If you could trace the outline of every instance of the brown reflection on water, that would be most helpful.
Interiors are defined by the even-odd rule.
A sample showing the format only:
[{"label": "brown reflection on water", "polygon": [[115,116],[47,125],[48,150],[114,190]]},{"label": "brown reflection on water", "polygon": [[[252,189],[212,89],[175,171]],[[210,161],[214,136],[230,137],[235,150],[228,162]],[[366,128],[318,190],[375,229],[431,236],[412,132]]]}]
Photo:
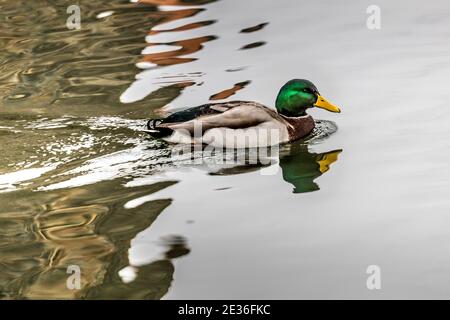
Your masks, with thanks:
[{"label": "brown reflection on water", "polygon": [[266,42],[262,41],[257,41],[259,42],[254,42],[243,46],[240,50],[244,50],[256,48],[260,47],[266,44]]},{"label": "brown reflection on water", "polygon": [[[145,49],[136,65],[142,69],[164,68],[196,61],[198,58],[185,55],[191,55],[201,50],[204,43],[217,39],[216,35],[208,35],[190,38],[184,32],[208,26],[216,22],[215,20],[195,21],[189,21],[184,24],[171,27],[166,27],[163,25],[173,22],[193,17],[207,9],[202,7],[193,7],[185,8],[182,6],[197,6],[217,1],[216,0],[202,1],[157,1],[145,0],[138,3],[156,6],[157,10],[152,16],[156,22],[147,30],[146,45]],[[192,74],[183,72],[181,73],[175,73],[170,83],[166,84],[162,80],[167,76],[155,75],[156,81],[147,85],[150,88],[146,94],[138,93],[128,94],[129,88],[123,93],[120,99],[125,103],[137,103],[145,97],[152,99],[157,91],[171,88],[172,84],[177,83],[183,84],[192,82],[197,84],[195,79],[198,75],[192,76]],[[175,40],[168,41],[161,35],[170,34],[174,36]],[[182,92],[181,91],[170,100],[166,100],[164,105],[177,97]],[[170,6],[170,8],[162,7],[165,5]],[[161,52],[161,47],[165,47]],[[187,87],[185,85],[179,88]],[[170,71],[165,72],[167,75]]]},{"label": "brown reflection on water", "polygon": [[157,65],[164,66],[177,64],[191,62],[196,60],[196,58],[185,58],[180,56],[189,54],[194,53],[202,49],[202,44],[215,39],[215,36],[205,36],[207,37],[202,37],[172,42],[169,45],[180,46],[182,49],[151,54],[144,54],[141,61],[153,63]]},{"label": "brown reflection on water", "polygon": [[[204,10],[205,9],[199,8],[191,8],[187,9],[172,10],[166,11],[159,11],[158,14],[158,20],[156,25],[160,25],[166,23],[194,16],[195,15]],[[170,30],[151,30],[147,33],[151,35],[156,34],[162,32],[174,31],[172,30],[174,29]]]},{"label": "brown reflection on water", "polygon": [[[74,4],[69,1],[46,1],[36,2],[31,5],[26,0],[13,3],[2,2],[2,15],[10,18],[0,22],[0,26],[2,30],[0,58],[0,82],[3,97],[0,101],[0,113],[20,111],[30,113],[61,115],[125,115],[130,118],[142,118],[148,116],[149,111],[163,106],[178,96],[180,92],[171,88],[162,88],[156,100],[152,95],[146,101],[138,100],[124,107],[120,100],[120,96],[133,81],[138,70],[135,65],[140,62],[151,62],[159,66],[166,66],[194,61],[195,58],[181,56],[201,50],[203,43],[214,39],[213,36],[198,37],[193,39],[181,39],[172,43],[183,49],[152,55],[141,55],[143,48],[154,45],[144,42],[145,35],[194,29],[209,25],[215,21],[203,21],[192,23],[173,30],[155,30],[151,29],[160,24],[194,16],[205,8],[191,8],[164,11],[158,9],[157,5],[172,5],[176,6],[205,4],[214,1],[142,1],[135,3],[114,0],[96,3],[84,2],[79,3],[82,14],[82,30],[68,30],[65,25],[67,17],[66,10],[69,5]],[[99,13],[112,10],[113,14],[105,18],[98,18]],[[36,13],[30,17],[29,12]],[[28,11],[23,9],[29,7]]]},{"label": "brown reflection on water", "polygon": [[[141,3],[157,5],[167,5],[174,6],[169,9],[162,8],[158,13],[158,20],[156,24],[148,33],[147,41],[148,43],[147,49],[159,49],[161,45],[168,46],[165,51],[159,52],[143,53],[142,58],[139,62],[139,66],[145,69],[150,69],[160,67],[165,67],[188,63],[196,61],[199,59],[191,55],[203,49],[204,43],[214,40],[219,39],[219,35],[210,35],[187,39],[183,39],[172,41],[165,41],[161,34],[169,33],[175,36],[178,32],[197,29],[205,27],[215,23],[217,20],[190,21],[181,25],[169,26],[165,26],[165,24],[179,20],[193,17],[207,9],[206,7],[184,8],[185,5],[198,5],[210,3],[215,1],[162,1],[142,0]],[[239,90],[243,89],[251,82],[247,81],[241,81],[232,88],[223,90],[218,93],[212,94],[210,100],[226,99],[233,95]],[[236,31],[243,34],[255,32],[261,30],[268,25],[268,21]],[[201,85],[204,83],[203,78],[197,81],[186,74],[178,74],[179,82],[185,82],[187,77],[196,84]],[[259,41],[242,46],[240,50],[252,49],[265,45],[266,41]],[[155,88],[149,90],[150,94],[156,91],[161,84],[161,82],[150,79],[148,87]],[[123,102],[136,101],[127,97],[123,99]],[[156,75],[156,79],[163,78],[163,77]],[[182,37],[186,37],[186,34],[181,33]]]},{"label": "brown reflection on water", "polygon": [[[78,4],[82,13],[82,30],[70,30],[66,28],[66,8],[74,2],[66,1],[45,1],[31,2],[27,1],[9,2],[2,1],[1,15],[9,19],[0,20],[0,26],[2,30],[0,58],[0,82],[3,97],[0,101],[0,113],[15,112],[20,108],[21,112],[82,115],[114,115],[127,113],[129,117],[142,117],[142,104],[138,102],[128,106],[126,110],[120,107],[119,96],[134,78],[136,71],[135,65],[145,44],[143,40],[146,33],[158,20],[154,6],[146,4],[139,4],[118,0],[94,2],[82,1]],[[163,100],[146,101],[147,113],[149,107],[159,107],[172,98],[169,89]],[[97,15],[108,10],[115,11],[110,17],[99,19]]]},{"label": "brown reflection on water", "polygon": [[217,20],[205,20],[207,21],[203,21],[191,23],[186,24],[182,26],[164,30],[151,30],[148,35],[153,35],[161,33],[170,32],[174,32],[185,31],[199,28],[213,24]]},{"label": "brown reflection on water", "polygon": [[250,33],[258,31],[264,28],[268,23],[269,22],[265,22],[251,27],[245,28],[240,31],[242,33]]},{"label": "brown reflection on water", "polygon": [[220,92],[215,94],[210,97],[210,100],[217,100],[226,99],[231,96],[235,94],[237,91],[241,90],[247,86],[252,81],[243,81],[245,82],[236,83],[232,88],[228,89],[226,89]]},{"label": "brown reflection on water", "polygon": [[[173,266],[170,260],[171,255],[153,263],[138,268],[137,277],[133,282],[126,284],[118,277],[118,272],[128,265],[128,251],[131,241],[137,234],[151,225],[162,211],[171,203],[171,199],[163,199],[150,202],[135,209],[124,209],[124,203],[141,195],[152,193],[172,185],[175,182],[163,182],[148,186],[126,189],[120,186],[123,181],[115,180],[85,187],[54,192],[40,192],[32,193],[28,191],[7,194],[3,196],[4,204],[0,219],[0,252],[2,259],[0,266],[0,292],[3,298],[30,298],[34,299],[61,298],[143,298],[160,299],[167,291],[172,280]],[[66,286],[68,265],[78,265],[81,270],[81,290],[69,290]],[[27,202],[22,201],[23,197],[27,197]]]}]

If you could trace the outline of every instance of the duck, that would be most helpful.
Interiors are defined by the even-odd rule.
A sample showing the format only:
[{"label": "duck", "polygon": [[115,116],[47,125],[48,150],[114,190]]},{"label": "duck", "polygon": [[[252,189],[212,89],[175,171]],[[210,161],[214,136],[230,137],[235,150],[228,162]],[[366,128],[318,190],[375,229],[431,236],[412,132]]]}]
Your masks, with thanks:
[{"label": "duck", "polygon": [[311,81],[304,79],[292,79],[283,85],[279,91],[275,101],[275,109],[253,101],[231,101],[206,104],[173,113],[162,119],[148,119],[146,132],[153,137],[170,143],[183,144],[195,144],[210,145],[216,148],[246,148],[265,147],[292,142],[310,134],[315,127],[315,121],[306,111],[312,108],[319,108],[336,113],[341,113],[340,108],[334,105],[322,97],[315,85]]}]

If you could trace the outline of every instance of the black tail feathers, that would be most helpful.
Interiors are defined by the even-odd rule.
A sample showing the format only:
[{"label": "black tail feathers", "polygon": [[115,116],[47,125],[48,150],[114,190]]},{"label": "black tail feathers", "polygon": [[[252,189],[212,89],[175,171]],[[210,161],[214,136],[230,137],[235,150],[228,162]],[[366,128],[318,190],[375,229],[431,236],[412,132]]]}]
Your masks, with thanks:
[{"label": "black tail feathers", "polygon": [[159,130],[156,127],[164,121],[161,119],[150,119],[149,121],[148,119],[147,125],[147,129],[150,130]]},{"label": "black tail feathers", "polygon": [[148,131],[146,131],[147,133],[156,138],[161,138],[167,136],[168,136],[173,133],[173,130],[169,128],[163,128],[157,126],[164,122],[163,119],[149,119],[147,123],[147,127]]}]

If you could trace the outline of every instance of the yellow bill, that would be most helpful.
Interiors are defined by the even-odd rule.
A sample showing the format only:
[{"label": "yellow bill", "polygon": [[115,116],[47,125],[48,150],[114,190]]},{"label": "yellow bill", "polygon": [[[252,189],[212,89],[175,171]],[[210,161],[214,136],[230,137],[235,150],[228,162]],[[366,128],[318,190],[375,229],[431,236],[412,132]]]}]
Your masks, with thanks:
[{"label": "yellow bill", "polygon": [[339,113],[341,112],[339,108],[336,106],[327,101],[326,99],[319,95],[318,96],[317,100],[314,105],[314,106],[320,108],[327,110],[332,112]]}]

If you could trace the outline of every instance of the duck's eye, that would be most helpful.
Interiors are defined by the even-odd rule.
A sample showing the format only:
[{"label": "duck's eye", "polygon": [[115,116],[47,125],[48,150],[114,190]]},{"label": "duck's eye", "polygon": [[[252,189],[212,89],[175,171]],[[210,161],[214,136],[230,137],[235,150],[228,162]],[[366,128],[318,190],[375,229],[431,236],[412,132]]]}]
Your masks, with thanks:
[{"label": "duck's eye", "polygon": [[312,90],[308,88],[304,88],[302,91],[307,93],[311,93],[312,95],[313,91]]}]

